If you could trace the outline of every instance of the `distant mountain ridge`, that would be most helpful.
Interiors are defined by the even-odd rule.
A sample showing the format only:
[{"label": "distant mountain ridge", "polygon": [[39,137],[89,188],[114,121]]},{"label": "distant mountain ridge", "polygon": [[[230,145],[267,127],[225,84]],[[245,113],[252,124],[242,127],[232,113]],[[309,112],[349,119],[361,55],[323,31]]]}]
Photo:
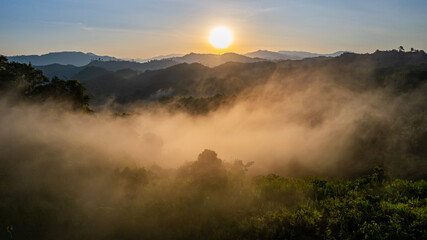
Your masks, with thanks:
[{"label": "distant mountain ridge", "polygon": [[129,59],[124,59],[122,60],[131,61],[135,61],[141,63],[143,63],[155,60],[160,60],[173,58],[177,57],[181,57],[185,55],[186,54],[168,54],[166,55],[161,55],[149,58],[141,59],[143,58]]},{"label": "distant mountain ridge", "polygon": [[95,76],[99,77],[106,74],[124,69],[135,71],[141,73],[150,70],[157,70],[167,68],[182,63],[198,63],[208,67],[216,67],[229,62],[244,63],[254,63],[264,61],[300,60],[302,59],[322,56],[329,57],[339,56],[345,52],[341,51],[329,54],[320,54],[298,51],[283,51],[275,52],[264,50],[257,51],[243,55],[231,52],[222,54],[210,54],[192,53],[184,55],[176,54],[164,55],[152,58],[148,61],[143,62],[129,61],[108,56],[100,56],[92,53],[74,52],[58,52],[39,55],[33,55],[9,57],[9,60],[22,63],[31,63],[37,68],[43,71],[45,75],[51,78],[56,76],[62,79],[70,79],[74,78],[83,81],[93,78]]},{"label": "distant mountain ridge", "polygon": [[100,61],[98,60],[90,62],[87,66],[92,66],[105,68],[107,70],[111,71],[115,71],[123,69],[131,69],[137,71],[143,72],[147,70],[155,70],[169,67],[177,64],[178,62],[174,61],[170,59],[163,59],[161,60],[154,60],[147,62],[142,63],[129,61]]},{"label": "distant mountain ridge", "polygon": [[247,53],[244,55],[253,58],[262,58],[268,60],[274,61],[287,60],[299,60],[307,58],[320,57],[334,57],[339,56],[348,51],[338,51],[333,53],[327,54],[320,54],[308,52],[300,51],[280,51],[276,52],[265,50],[258,50],[258,51]]},{"label": "distant mountain ridge", "polygon": [[109,56],[100,56],[92,53],[88,53],[69,51],[65,51],[63,52],[54,52],[46,54],[38,55],[30,55],[10,56],[8,57],[9,61],[20,62],[18,63],[23,63],[41,66],[53,64],[70,65],[78,66],[83,66],[88,64],[92,61],[96,60],[109,61],[120,61],[121,59]]},{"label": "distant mountain ridge", "polygon": [[[63,79],[69,79],[74,78],[82,80],[79,78],[95,71],[94,69],[81,73],[84,75],[79,75],[78,73],[86,68],[93,67],[102,68],[108,71],[113,72],[124,69],[128,69],[139,72],[144,72],[147,70],[157,70],[167,68],[182,63],[198,63],[210,67],[215,67],[230,62],[250,63],[264,61],[265,59],[253,58],[233,53],[227,53],[219,55],[213,54],[203,54],[191,53],[181,57],[167,58],[159,60],[151,60],[147,62],[139,63],[141,62],[119,60],[121,61],[114,61],[94,60],[83,66],[66,65],[58,64],[41,65],[41,66],[34,64],[36,68],[42,70],[46,76],[50,78],[57,76]],[[86,77],[81,78],[86,80]]]},{"label": "distant mountain ridge", "polygon": [[324,57],[334,57],[342,55],[344,53],[352,53],[349,51],[338,51],[333,53],[325,54],[321,54],[308,52],[302,51],[287,51],[283,50],[278,52],[278,53],[283,54],[304,58],[317,57],[323,56]]},{"label": "distant mountain ridge", "polygon": [[[84,66],[53,64],[35,67],[43,71],[45,75],[51,78],[57,76],[62,79],[75,79],[81,81],[96,104],[103,104],[105,99],[114,97],[120,102],[130,102],[142,99],[154,99],[158,96],[192,96],[201,97],[212,96],[216,94],[234,94],[269,80],[274,75],[275,79],[301,84],[307,83],[309,78],[303,78],[298,81],[288,79],[296,69],[303,71],[307,68],[312,68],[313,72],[319,71],[333,73],[329,75],[330,80],[347,84],[354,83],[355,86],[372,84],[368,82],[353,81],[360,78],[369,79],[382,72],[391,73],[393,69],[387,70],[391,66],[406,64],[416,66],[408,74],[415,75],[424,80],[427,72],[423,69],[427,60],[427,56],[423,51],[407,52],[408,53],[395,51],[377,51],[371,54],[361,54],[337,52],[321,57],[307,57],[302,60],[278,60],[283,56],[276,52],[260,51],[256,53],[269,55],[264,57],[277,60],[268,60],[261,58],[253,58],[233,53],[228,53],[220,55],[212,54],[199,54],[193,53],[171,59],[155,60],[143,63],[124,61],[94,61]],[[288,51],[286,57],[316,56],[312,53]],[[378,78],[379,84],[383,81],[394,81],[393,78],[383,80]],[[340,55],[337,57],[329,57],[327,56]],[[403,87],[408,87],[405,82]],[[354,71],[362,69],[363,71]]]},{"label": "distant mountain ridge", "polygon": [[55,63],[56,64],[52,64],[41,66],[34,66],[35,68],[43,71],[43,74],[49,78],[58,77],[61,79],[66,80],[71,78],[75,75],[77,74],[85,68],[83,66],[79,67],[73,65],[67,64],[69,65],[63,65]]},{"label": "distant mountain ridge", "polygon": [[251,63],[255,62],[264,61],[264,59],[250,57],[230,52],[229,53],[219,54],[208,54],[192,53],[179,57],[172,58],[172,61],[173,60],[180,63],[199,63],[206,66],[211,67],[215,67],[224,64],[228,62],[232,62]]},{"label": "distant mountain ridge", "polygon": [[[284,86],[283,93],[304,87],[308,87],[318,78],[312,77],[321,72],[328,72],[328,81],[356,90],[387,85],[399,86],[398,89],[406,89],[413,88],[427,81],[427,54],[420,52],[407,53],[390,51],[388,52],[378,52],[371,54],[363,54],[345,53],[337,57],[308,58],[296,61],[259,61],[250,63],[230,62],[214,67],[208,67],[198,63],[182,63],[163,69],[137,73],[127,70],[126,74],[115,72],[87,80],[83,83],[92,99],[94,104],[104,104],[107,99],[115,98],[116,102],[125,103],[141,100],[151,100],[166,96],[182,96],[205,97],[213,96],[217,94],[233,95],[248,89],[273,81]],[[417,77],[409,81],[405,79],[401,80],[392,78],[394,71],[402,71],[394,68],[396,64],[412,71],[407,73]],[[308,74],[299,74],[303,72]]]},{"label": "distant mountain ridge", "polygon": [[248,63],[266,60],[270,61],[291,60],[298,60],[306,58],[323,56],[328,57],[332,57],[339,56],[346,51],[340,51],[329,54],[321,54],[299,51],[280,51],[276,52],[265,50],[258,50],[258,51],[242,54],[232,53],[232,52],[221,54],[214,54],[192,53],[184,55],[182,54],[171,54],[156,56],[151,58],[143,59],[139,58],[135,59],[122,59],[110,56],[102,56],[91,53],[86,53],[75,51],[52,52],[50,53],[39,55],[28,55],[10,56],[7,58],[11,61],[28,64],[29,63],[36,66],[44,66],[53,64],[70,65],[81,67],[89,64],[93,61],[98,61],[109,62],[113,61],[120,62],[122,61],[130,63],[146,63],[154,61],[158,61],[169,60],[178,63],[199,63],[206,66],[213,67],[229,62],[237,62]]},{"label": "distant mountain ridge", "polygon": [[[56,76],[62,79],[78,79],[79,81],[83,81],[94,74],[98,76],[102,73],[113,72],[121,70],[126,69],[139,72],[143,72],[147,70],[157,70],[169,67],[179,63],[168,59],[164,59],[162,60],[154,60],[147,62],[143,63],[127,61],[103,61],[97,60],[93,61],[86,65],[82,66],[67,65],[55,64],[51,64],[43,66],[35,66],[36,69],[42,70],[45,75],[50,78]],[[102,71],[102,69],[106,71]]]}]

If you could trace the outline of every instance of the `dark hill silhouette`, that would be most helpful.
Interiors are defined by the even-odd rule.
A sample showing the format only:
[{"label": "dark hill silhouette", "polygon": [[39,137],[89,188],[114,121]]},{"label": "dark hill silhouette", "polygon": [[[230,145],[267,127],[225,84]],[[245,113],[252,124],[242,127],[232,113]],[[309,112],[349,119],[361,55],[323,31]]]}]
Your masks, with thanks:
[{"label": "dark hill silhouette", "polygon": [[206,66],[213,67],[229,62],[236,62],[249,63],[254,62],[263,61],[263,59],[253,58],[242,55],[241,55],[234,53],[225,53],[220,55],[216,54],[205,54],[191,53],[181,57],[172,58],[172,60],[183,63],[199,63]]},{"label": "dark hill silhouette", "polygon": [[281,50],[283,51],[278,51],[278,53],[283,54],[294,57],[298,59],[310,58],[319,57],[335,57],[339,56],[344,53],[349,51],[338,51],[333,53],[327,54],[321,54],[308,52],[302,51],[289,51]]},{"label": "dark hill silhouette", "polygon": [[131,60],[142,63],[147,62],[154,60],[171,59],[171,58],[180,57],[184,56],[186,54],[167,54],[165,55],[161,55],[149,58],[143,58],[145,59],[140,58],[132,59],[122,59],[125,60]]},{"label": "dark hill silhouette", "polygon": [[11,61],[22,63],[26,63],[27,64],[31,62],[33,66],[34,65],[42,66],[44,65],[57,64],[68,65],[83,66],[88,64],[94,60],[112,61],[116,61],[121,60],[114,57],[106,56],[99,56],[92,53],[88,53],[68,51],[62,52],[56,52],[40,55],[31,55],[11,56],[7,58]]},{"label": "dark hill silhouette", "polygon": [[287,60],[293,60],[302,59],[298,56],[295,56],[284,54],[278,52],[274,52],[266,50],[257,50],[259,51],[247,53],[244,55],[253,58],[260,58],[274,61]]},{"label": "dark hill silhouette", "polygon": [[107,98],[112,97],[116,97],[121,98],[123,102],[125,99],[132,100],[149,98],[150,95],[161,94],[162,90],[167,91],[172,88],[176,89],[175,94],[187,95],[194,87],[194,82],[198,79],[204,78],[205,72],[209,70],[209,68],[197,63],[191,64],[182,63],[169,68],[155,71],[148,70],[131,78],[127,78],[120,74],[121,71],[86,81],[84,85],[87,89],[89,94],[93,99],[95,103],[101,102]]},{"label": "dark hill silhouette", "polygon": [[85,94],[85,90],[79,81],[73,80],[63,81],[56,77],[51,80],[43,75],[42,71],[34,68],[32,65],[13,62],[9,62],[7,58],[0,55],[0,96],[13,96],[13,101],[9,102],[13,104],[20,104],[21,101],[32,104],[38,104],[50,101],[63,104],[61,109],[74,110],[82,110],[86,112],[91,111],[89,108],[89,97]]},{"label": "dark hill silhouette", "polygon": [[[168,58],[157,60],[153,60],[145,62],[125,61],[106,56],[105,57],[99,56],[89,53],[85,54],[80,52],[68,52],[52,53],[39,56],[27,56],[11,57],[17,61],[29,62],[32,58],[36,60],[31,62],[38,69],[42,70],[47,77],[51,78],[57,76],[62,79],[78,78],[81,76],[75,76],[87,66],[103,68],[108,71],[116,71],[124,69],[130,69],[136,71],[143,72],[147,70],[155,70],[169,67],[181,63],[199,63],[206,66],[215,67],[228,62],[250,63],[264,61],[276,61],[302,59],[301,54],[306,54],[305,57],[317,57],[322,55],[303,52],[292,52],[288,55],[277,52],[261,50],[256,52],[246,54],[247,56],[241,55],[234,53],[227,53],[219,55],[215,54],[203,54],[191,53],[181,57]],[[61,64],[61,62],[71,62],[76,63],[76,59],[80,59],[78,64]],[[53,64],[43,65],[50,61],[57,61]],[[85,66],[81,66],[82,61],[88,62]],[[338,54],[338,52],[330,55]]]},{"label": "dark hill silhouette", "polygon": [[322,57],[335,57],[340,55],[344,53],[344,51],[339,51],[334,53],[328,54],[320,54],[307,52],[299,51],[282,51],[276,52],[265,50],[257,50],[259,51],[251,52],[244,55],[253,58],[260,58],[268,60],[276,61],[285,60],[299,60],[307,58]]},{"label": "dark hill silhouette", "polygon": [[79,67],[72,65],[51,64],[50,65],[40,66],[34,66],[35,68],[43,71],[43,74],[49,78],[52,78],[56,76],[62,79],[69,79],[84,69],[84,67]]},{"label": "dark hill silhouette", "polygon": [[347,53],[335,58],[320,57],[294,61],[290,60],[275,63],[266,61],[247,63],[230,62],[211,68],[196,63],[190,64],[179,64],[162,70],[149,70],[143,73],[130,77],[125,77],[117,73],[112,73],[88,80],[84,84],[91,95],[99,103],[105,98],[114,96],[122,103],[145,99],[154,99],[165,96],[183,96],[206,97],[218,94],[237,94],[248,89],[271,82],[277,83],[283,87],[283,93],[292,92],[296,90],[305,88],[318,79],[334,82],[348,88],[361,91],[367,89],[392,85],[401,90],[416,87],[424,81],[427,70],[427,58],[424,52],[407,53],[390,51],[388,52],[378,52],[371,54],[361,54]]},{"label": "dark hill silhouette", "polygon": [[[88,79],[93,78],[100,75],[100,72],[104,70],[104,73],[126,69],[129,70],[141,72],[148,70],[153,70],[165,68],[175,65],[177,62],[167,59],[162,60],[154,60],[149,62],[143,63],[134,62],[126,61],[93,61],[87,65],[80,67],[70,65],[52,64],[44,66],[35,66],[35,68],[43,71],[44,75],[50,78],[56,76],[62,79],[76,79],[80,81],[84,81]],[[95,74],[95,68],[99,75],[89,75],[91,74]],[[86,70],[84,72],[80,74],[82,70]],[[89,68],[89,71],[84,69]]]},{"label": "dark hill silhouette", "polygon": [[81,71],[71,77],[74,79],[78,79],[81,82],[87,81],[87,80],[99,77],[110,73],[112,72],[100,67],[88,66],[86,67],[84,67]]},{"label": "dark hill silhouette", "polygon": [[123,69],[116,71],[116,74],[121,77],[126,78],[131,78],[136,76],[141,73],[140,72],[130,69],[126,68],[128,69]]},{"label": "dark hill silhouette", "polygon": [[[330,54],[319,54],[307,52],[295,51],[283,51],[275,52],[264,50],[257,50],[259,51],[249,53],[242,55],[234,53],[226,53],[221,55],[211,54],[205,54],[191,53],[183,56],[179,54],[174,54],[164,55],[148,59],[136,59],[138,63],[144,63],[142,64],[153,62],[152,65],[164,63],[166,62],[161,62],[157,63],[152,61],[167,60],[172,60],[181,63],[192,63],[197,62],[207,66],[213,67],[230,61],[237,62],[254,62],[259,61],[262,59],[275,61],[280,60],[294,60],[313,57],[326,56],[333,57],[338,56],[345,52],[341,51]],[[109,56],[100,56],[92,53],[88,53],[68,51],[56,52],[39,55],[28,55],[12,56],[8,57],[9,61],[13,61],[21,63],[32,63],[32,65],[40,66],[44,66],[52,64],[70,65],[79,66],[84,66],[93,61],[111,61],[136,62],[128,59],[121,59]],[[116,69],[106,69],[109,70],[118,70],[116,66]],[[149,69],[154,69],[154,67],[149,67]],[[136,67],[127,67],[133,69]]]},{"label": "dark hill silhouette", "polygon": [[142,63],[127,61],[93,61],[88,64],[88,66],[102,67],[103,68],[110,71],[115,71],[123,69],[131,69],[137,71],[155,70],[169,67],[177,64],[178,62],[174,61],[170,59],[163,59],[161,60],[153,60],[148,62]]}]

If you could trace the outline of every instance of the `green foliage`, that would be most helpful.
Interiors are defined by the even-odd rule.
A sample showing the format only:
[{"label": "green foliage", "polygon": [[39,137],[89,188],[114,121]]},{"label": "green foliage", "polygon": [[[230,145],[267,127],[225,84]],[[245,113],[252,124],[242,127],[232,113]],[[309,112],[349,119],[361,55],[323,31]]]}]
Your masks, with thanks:
[{"label": "green foliage", "polygon": [[14,225],[14,237],[21,239],[56,239],[60,236],[65,239],[424,239],[427,235],[427,181],[421,180],[387,179],[382,168],[374,168],[372,173],[352,180],[330,180],[318,178],[286,178],[276,175],[249,177],[244,174],[249,165],[239,161],[228,163],[218,158],[214,151],[206,150],[198,156],[197,161],[188,163],[176,172],[163,170],[156,167],[153,171],[142,168],[111,168],[103,166],[89,165],[61,167],[60,163],[46,163],[39,167],[33,164],[12,162],[1,159],[1,164],[9,169],[20,169],[19,174],[14,171],[5,171],[0,174],[0,218],[1,235],[7,237],[6,226]]},{"label": "green foliage", "polygon": [[214,151],[205,149],[198,157],[198,160],[182,168],[180,174],[182,177],[187,179],[190,183],[192,185],[199,189],[210,191],[226,187],[227,183],[227,173],[221,159],[217,158],[217,155]]},{"label": "green foliage", "polygon": [[42,71],[34,69],[31,65],[24,64],[13,62],[9,63],[6,57],[0,55],[0,91],[6,91],[12,89],[14,89],[25,94],[29,94],[33,91],[36,86],[49,82],[48,78],[43,75]]},{"label": "green foliage", "polygon": [[89,110],[89,97],[85,93],[85,89],[79,82],[75,80],[71,80],[65,81],[61,80],[54,76],[50,84],[40,85],[36,87],[31,93],[31,97],[43,102],[49,99],[60,101],[68,102],[72,103],[72,108],[76,110],[78,109],[85,110]]},{"label": "green foliage", "polygon": [[44,102],[47,100],[52,100],[58,102],[63,102],[71,104],[72,109],[79,110],[90,111],[89,106],[89,98],[85,93],[85,89],[78,81],[74,80],[63,81],[56,77],[54,77],[50,82],[47,77],[43,75],[42,71],[34,69],[31,65],[17,63],[15,62],[8,62],[6,57],[0,55],[0,92],[11,92],[16,93],[24,99],[33,102]]},{"label": "green foliage", "polygon": [[[312,187],[306,196],[308,202],[301,202],[300,206],[294,211],[290,211],[289,208],[282,208],[245,219],[240,226],[244,233],[246,239],[386,239],[421,239],[426,237],[427,208],[426,201],[427,193],[426,182],[422,180],[416,182],[397,179],[389,182],[385,181],[384,170],[375,167],[373,174],[352,180],[346,181],[339,180],[328,181],[315,178],[306,183]],[[275,192],[287,185],[283,180],[281,184],[277,184],[277,177],[273,178],[268,176],[263,179],[273,185]]]}]

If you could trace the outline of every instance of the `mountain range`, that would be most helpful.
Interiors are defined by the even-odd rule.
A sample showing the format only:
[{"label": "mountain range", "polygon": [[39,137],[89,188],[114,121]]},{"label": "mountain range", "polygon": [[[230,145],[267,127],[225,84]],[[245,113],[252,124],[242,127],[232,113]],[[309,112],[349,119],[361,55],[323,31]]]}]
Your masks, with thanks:
[{"label": "mountain range", "polygon": [[167,96],[169,97],[178,96],[209,97],[218,94],[232,95],[274,82],[278,86],[283,86],[282,93],[286,95],[303,88],[308,88],[311,84],[320,79],[325,83],[332,82],[346,88],[361,91],[386,86],[393,86],[400,91],[407,91],[404,89],[412,89],[427,80],[427,55],[423,52],[405,53],[391,51],[369,54],[363,54],[345,53],[337,57],[329,58],[325,57],[315,58],[308,58],[296,61],[256,61],[247,63],[237,62],[230,62],[214,67],[210,67],[197,63],[179,63],[167,68],[140,72],[130,69],[124,69],[117,71],[109,71],[93,67],[85,69],[86,73],[77,78],[86,88],[92,100],[94,105],[103,104],[109,99],[113,98],[119,103],[128,103],[143,100],[152,100]]},{"label": "mountain range", "polygon": [[257,50],[259,51],[247,53],[244,55],[253,58],[258,58],[275,61],[286,60],[300,60],[305,58],[322,57],[336,57],[346,52],[344,51],[338,51],[334,53],[328,54],[320,54],[301,51],[280,51],[276,52],[265,50]]},{"label": "mountain range", "polygon": [[165,55],[161,55],[150,58],[143,59],[141,58],[132,59],[128,58],[124,58],[123,60],[130,61],[135,61],[141,63],[142,63],[154,60],[159,60],[171,58],[180,57],[184,56],[186,54],[167,54]]},{"label": "mountain range", "polygon": [[[329,71],[334,73],[330,76],[339,76],[340,81],[345,80],[347,75],[355,69],[365,69],[366,71],[387,61],[403,58],[398,53],[388,54],[385,58],[383,52],[368,55],[340,52],[324,55],[306,52],[284,51],[275,52],[260,50],[242,55],[234,53],[216,54],[204,54],[192,53],[182,56],[144,62],[127,61],[111,57],[102,57],[92,54],[65,52],[64,56],[93,56],[92,60],[86,60],[87,65],[75,64],[59,64],[66,62],[57,60],[59,63],[35,66],[50,78],[57,76],[62,79],[75,79],[83,83],[95,104],[103,104],[105,100],[113,97],[119,102],[132,102],[136,100],[153,99],[163,96],[195,96],[203,97],[218,94],[235,94],[245,89],[254,87],[269,80],[273,75],[283,80],[292,76],[295,69],[301,69],[307,67],[313,68],[312,72],[318,72]],[[48,56],[56,56],[50,60],[58,59],[61,53],[38,56],[46,60]],[[411,64],[413,57],[404,61]],[[303,84],[307,80],[303,79],[297,84]],[[35,65],[42,61],[35,61]],[[26,61],[32,58],[27,56]],[[77,59],[72,57],[70,61]],[[11,61],[17,59],[12,57]]]},{"label": "mountain range", "polygon": [[298,60],[307,58],[323,56],[328,57],[333,57],[341,55],[345,51],[341,51],[329,54],[320,54],[298,51],[280,51],[276,52],[264,50],[257,50],[259,51],[242,54],[231,53],[217,54],[209,54],[191,53],[186,55],[180,54],[176,54],[162,55],[147,59],[124,59],[108,56],[102,56],[91,53],[75,52],[70,51],[60,52],[56,52],[40,55],[30,55],[10,56],[7,58],[11,61],[22,63],[30,63],[36,66],[44,66],[52,64],[71,65],[78,67],[87,65],[93,61],[121,61],[128,62],[145,63],[155,61],[171,60],[180,63],[200,63],[207,66],[214,67],[230,61],[237,62],[255,62],[265,60],[273,61],[288,60]]},{"label": "mountain range", "polygon": [[171,59],[179,63],[199,63],[206,66],[211,67],[219,66],[220,65],[229,62],[234,62],[249,63],[262,61],[269,60],[267,59],[263,59],[255,57],[249,57],[247,56],[234,53],[214,54],[205,54],[191,53],[180,57],[176,57]]},{"label": "mountain range", "polygon": [[92,61],[96,60],[109,61],[119,61],[120,59],[114,57],[106,56],[102,56],[96,55],[92,53],[88,53],[68,51],[62,52],[54,52],[46,54],[40,55],[30,55],[10,56],[8,57],[9,61],[19,62],[20,63],[26,63],[26,64],[30,63],[33,65],[39,66],[53,64],[71,65],[78,66],[83,66],[88,64]]},{"label": "mountain range", "polygon": [[[97,75],[96,71],[101,71],[99,68],[109,71],[115,71],[123,69],[128,69],[140,72],[148,70],[156,70],[166,68],[181,63],[199,63],[205,66],[214,67],[230,62],[251,63],[265,61],[299,60],[304,58],[326,56],[331,57],[340,55],[345,52],[338,52],[324,55],[305,52],[284,51],[276,52],[262,50],[242,55],[234,53],[214,54],[208,54],[192,53],[185,55],[171,54],[173,55],[165,55],[149,59],[145,62],[131,61],[108,56],[101,56],[90,53],[74,52],[63,52],[51,53],[43,55],[32,55],[8,57],[10,61],[25,63],[30,63],[44,72],[44,74],[50,78],[56,76],[62,79],[81,78],[86,79],[93,74]],[[79,72],[88,67],[97,67],[81,73]]]}]

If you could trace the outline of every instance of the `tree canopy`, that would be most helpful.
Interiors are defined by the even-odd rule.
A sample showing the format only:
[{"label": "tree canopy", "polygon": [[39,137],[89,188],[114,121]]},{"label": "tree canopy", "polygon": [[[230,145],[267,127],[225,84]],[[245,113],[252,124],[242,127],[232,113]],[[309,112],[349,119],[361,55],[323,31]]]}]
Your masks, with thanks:
[{"label": "tree canopy", "polygon": [[89,109],[89,96],[85,94],[85,88],[76,80],[69,80],[65,81],[55,77],[51,80],[44,76],[42,71],[35,69],[31,64],[24,64],[13,62],[8,62],[7,58],[3,56],[0,56],[0,92],[11,92],[18,95],[25,100],[29,100],[33,102],[44,102],[50,100],[57,102],[64,102],[69,104],[73,110],[79,110],[77,109],[88,111]]}]

